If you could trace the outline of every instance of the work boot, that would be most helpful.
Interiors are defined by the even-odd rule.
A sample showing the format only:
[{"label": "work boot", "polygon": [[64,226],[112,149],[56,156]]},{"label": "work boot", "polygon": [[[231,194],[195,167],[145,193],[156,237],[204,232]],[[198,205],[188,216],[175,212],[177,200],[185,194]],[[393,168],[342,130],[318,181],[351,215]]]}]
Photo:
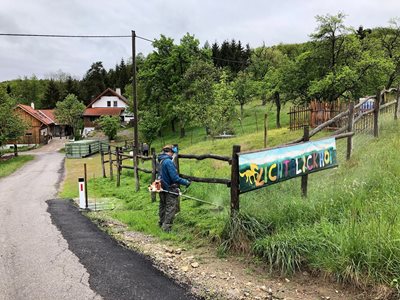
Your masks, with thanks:
[{"label": "work boot", "polygon": [[161,228],[162,228],[163,231],[169,233],[171,231],[172,227],[172,226],[173,225],[164,223]]}]

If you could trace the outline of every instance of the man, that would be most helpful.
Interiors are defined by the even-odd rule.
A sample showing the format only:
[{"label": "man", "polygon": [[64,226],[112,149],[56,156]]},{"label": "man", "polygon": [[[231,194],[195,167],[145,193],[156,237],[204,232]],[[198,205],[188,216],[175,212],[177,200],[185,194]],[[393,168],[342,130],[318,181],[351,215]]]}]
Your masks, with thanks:
[{"label": "man", "polygon": [[144,156],[148,156],[149,154],[149,145],[147,143],[143,143],[142,150],[143,148],[143,154]]},{"label": "man", "polygon": [[161,187],[166,192],[160,192],[159,217],[159,225],[164,231],[169,232],[171,229],[174,218],[177,211],[177,207],[179,191],[178,186],[180,184],[184,185],[187,187],[192,183],[187,180],[180,177],[174,164],[172,160],[173,156],[177,149],[172,145],[167,145],[163,147],[162,152],[158,157],[158,161],[160,165],[159,172],[159,178],[161,181]]}]

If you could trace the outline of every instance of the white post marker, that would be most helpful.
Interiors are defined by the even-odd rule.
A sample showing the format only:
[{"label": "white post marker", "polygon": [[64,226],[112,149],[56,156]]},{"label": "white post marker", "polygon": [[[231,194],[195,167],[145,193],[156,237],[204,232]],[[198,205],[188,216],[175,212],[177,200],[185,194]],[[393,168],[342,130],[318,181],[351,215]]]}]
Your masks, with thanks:
[{"label": "white post marker", "polygon": [[79,208],[84,209],[88,208],[86,206],[85,189],[85,181],[83,177],[79,177],[81,178],[78,178],[79,197]]}]

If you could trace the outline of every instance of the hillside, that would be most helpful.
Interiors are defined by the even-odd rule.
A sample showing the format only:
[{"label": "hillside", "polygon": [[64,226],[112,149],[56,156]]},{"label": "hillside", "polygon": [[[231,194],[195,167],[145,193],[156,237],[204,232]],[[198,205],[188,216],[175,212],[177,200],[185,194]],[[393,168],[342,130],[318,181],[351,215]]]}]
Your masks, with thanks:
[{"label": "hillside", "polygon": [[[220,256],[239,254],[251,254],[260,259],[268,270],[283,276],[305,271],[334,278],[337,282],[350,284],[362,289],[385,285],[385,297],[397,290],[397,279],[400,275],[400,253],[399,208],[396,201],[400,188],[397,175],[400,170],[400,162],[396,159],[400,143],[398,135],[400,125],[387,117],[381,119],[381,134],[378,140],[367,134],[358,134],[355,139],[353,156],[349,161],[345,160],[345,143],[342,139],[337,145],[339,167],[309,175],[308,199],[301,198],[300,179],[294,179],[240,196],[240,214],[237,219],[229,222],[229,189],[222,185],[193,183],[187,194],[223,206],[223,211],[215,210],[213,206],[189,200],[183,200],[171,234],[162,233],[157,225],[157,203],[152,203],[147,188],[151,178],[147,174],[141,175],[141,191],[135,194],[132,173],[124,171],[120,188],[115,188],[115,182],[100,177],[100,172],[89,183],[90,196],[95,199],[108,198],[115,206],[115,210],[98,213],[90,213],[91,217],[98,220],[116,220],[127,225],[129,230],[138,231],[190,247],[204,246],[211,242]],[[169,133],[161,140],[157,140],[153,145],[159,148],[163,143],[179,142],[181,153],[203,154],[212,153],[230,156],[233,144],[240,144],[243,150],[260,149],[264,142],[259,118],[257,133],[254,112],[258,111],[260,117],[266,109],[254,103],[246,108],[242,131],[238,123],[238,136],[232,139],[216,140],[206,140],[201,128],[195,129],[182,139],[177,139],[177,134]],[[181,173],[194,176],[229,178],[230,167],[222,162],[180,160]],[[283,129],[269,129],[268,136],[268,146],[274,146],[297,138],[302,132]],[[75,191],[67,185],[61,195],[75,197]],[[274,112],[269,110],[269,126],[274,127]],[[93,169],[101,170],[97,158]],[[73,168],[74,162],[67,162],[67,169]]]}]

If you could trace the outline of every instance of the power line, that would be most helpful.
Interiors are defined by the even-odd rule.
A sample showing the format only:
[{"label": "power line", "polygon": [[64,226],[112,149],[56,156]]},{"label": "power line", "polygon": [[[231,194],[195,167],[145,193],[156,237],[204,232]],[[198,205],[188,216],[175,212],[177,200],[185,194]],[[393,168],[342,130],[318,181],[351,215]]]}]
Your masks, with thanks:
[{"label": "power line", "polygon": [[46,34],[35,34],[15,33],[0,33],[0,36],[24,37],[35,37],[56,38],[127,38],[132,36],[130,35],[66,35]]},{"label": "power line", "polygon": [[156,40],[151,40],[147,38],[136,35],[137,38],[147,41],[152,43]]},{"label": "power line", "polygon": [[[34,37],[55,38],[130,38],[133,36],[129,35],[69,35],[47,34],[38,34],[16,33],[0,33],[0,36],[22,37]],[[236,63],[245,64],[248,62],[246,61],[241,61],[229,59],[215,57],[211,56],[210,58],[214,60],[218,60],[222,61]],[[155,40],[148,39],[148,38],[136,35],[137,38],[153,43]]]}]

